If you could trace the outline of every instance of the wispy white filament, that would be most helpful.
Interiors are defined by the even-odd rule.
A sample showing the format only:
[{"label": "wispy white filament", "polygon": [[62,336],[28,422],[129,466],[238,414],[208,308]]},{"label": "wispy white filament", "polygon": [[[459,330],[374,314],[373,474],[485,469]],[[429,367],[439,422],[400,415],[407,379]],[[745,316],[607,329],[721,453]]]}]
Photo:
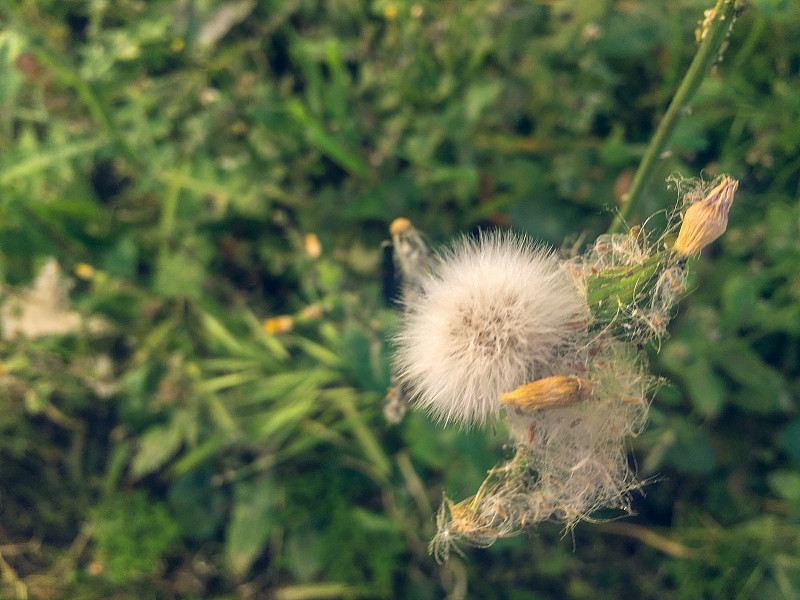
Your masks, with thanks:
[{"label": "wispy white filament", "polygon": [[420,293],[408,302],[397,341],[396,366],[400,378],[409,389],[419,405],[428,409],[434,418],[446,422],[456,421],[464,425],[483,424],[494,417],[500,408],[499,395],[540,377],[550,375],[554,361],[564,354],[565,348],[574,348],[585,331],[588,309],[573,280],[552,253],[531,244],[527,239],[509,234],[495,233],[480,236],[477,240],[465,240],[438,257],[429,276],[422,281]]}]

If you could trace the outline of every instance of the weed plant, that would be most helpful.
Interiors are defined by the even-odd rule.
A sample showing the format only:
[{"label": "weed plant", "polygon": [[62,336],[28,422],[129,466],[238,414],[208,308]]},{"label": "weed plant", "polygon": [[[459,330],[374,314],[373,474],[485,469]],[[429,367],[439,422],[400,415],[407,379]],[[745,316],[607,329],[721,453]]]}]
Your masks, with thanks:
[{"label": "weed plant", "polygon": [[728,172],[740,182],[727,233],[693,262],[690,290],[649,365],[663,383],[649,406],[649,426],[623,450],[641,478],[657,480],[629,502],[634,515],[602,514],[603,524],[579,524],[566,539],[553,523],[438,566],[426,549],[443,489],[459,499],[472,495],[505,450],[492,432],[440,429],[415,409],[393,424],[384,417],[397,293],[385,242],[391,221],[403,215],[419,226],[434,246],[458,233],[509,225],[544,243],[579,249],[609,228],[659,123],[698,49],[696,34],[709,1],[466,1],[457,3],[137,0],[1,1],[0,6],[0,326],[0,598],[529,598],[793,598],[800,592],[800,278],[800,162],[800,15],[791,1],[753,0],[741,14],[711,72],[684,107],[626,224],[634,226],[677,200],[662,183],[672,172],[711,179]]}]

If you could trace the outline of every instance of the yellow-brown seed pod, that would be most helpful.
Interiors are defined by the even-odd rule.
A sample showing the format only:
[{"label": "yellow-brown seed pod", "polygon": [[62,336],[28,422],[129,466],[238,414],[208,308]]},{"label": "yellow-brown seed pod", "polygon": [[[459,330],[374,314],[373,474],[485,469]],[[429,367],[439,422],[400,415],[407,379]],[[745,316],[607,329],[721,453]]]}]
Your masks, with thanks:
[{"label": "yellow-brown seed pod", "polygon": [[727,176],[701,200],[692,205],[685,213],[682,225],[673,248],[676,253],[684,258],[695,255],[725,232],[728,220],[728,213],[734,197],[739,182]]},{"label": "yellow-brown seed pod", "polygon": [[574,376],[550,376],[519,387],[511,392],[500,395],[499,401],[507,405],[533,410],[568,407],[591,396],[593,388],[593,381]]}]

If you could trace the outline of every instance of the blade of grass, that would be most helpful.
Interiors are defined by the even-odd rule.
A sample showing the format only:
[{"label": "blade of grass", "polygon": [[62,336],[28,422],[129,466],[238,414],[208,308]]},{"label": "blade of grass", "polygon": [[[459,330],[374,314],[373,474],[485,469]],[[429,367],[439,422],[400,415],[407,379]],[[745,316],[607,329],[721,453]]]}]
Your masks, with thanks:
[{"label": "blade of grass", "polygon": [[58,147],[52,151],[38,152],[34,157],[29,157],[18,163],[10,165],[0,173],[0,185],[7,185],[15,180],[27,177],[50,166],[64,161],[75,156],[90,153],[102,145],[103,141],[96,139],[78,141]]},{"label": "blade of grass", "polygon": [[304,130],[310,143],[316,147],[326,156],[352,174],[362,178],[367,178],[370,170],[367,164],[359,155],[343,146],[336,138],[329,134],[319,122],[308,112],[303,104],[298,101],[288,101],[286,105],[286,110]]},{"label": "blade of grass", "polygon": [[285,361],[290,358],[290,354],[276,336],[266,332],[262,324],[250,310],[242,310],[242,319],[251,329],[254,339],[265,347],[269,352],[271,356],[279,361]]},{"label": "blade of grass", "polygon": [[263,376],[261,369],[250,369],[250,370],[235,372],[207,379],[197,384],[197,390],[201,392],[209,393],[243,385],[243,384],[251,382]]},{"label": "blade of grass", "polygon": [[309,413],[313,410],[316,400],[315,394],[309,393],[295,395],[293,394],[288,403],[278,409],[269,412],[254,419],[254,427],[255,441],[268,440],[272,445],[276,440],[271,438],[278,436],[285,439],[287,432],[294,430],[299,422]]},{"label": "blade of grass", "polygon": [[323,396],[334,401],[340,409],[350,425],[352,432],[362,449],[365,455],[382,476],[388,477],[391,471],[390,460],[384,452],[381,445],[363,420],[363,416],[356,408],[353,401],[354,391],[347,388],[337,388],[323,391]]},{"label": "blade of grass", "polygon": [[173,476],[182,475],[192,470],[209,458],[220,451],[232,441],[232,437],[228,431],[219,431],[206,439],[188,452],[179,460],[173,466],[171,470]]},{"label": "blade of grass", "polygon": [[196,311],[200,318],[203,328],[208,335],[211,341],[217,342],[234,355],[245,356],[250,356],[252,353],[247,350],[225,326],[221,322],[206,311],[199,307],[195,306]]},{"label": "blade of grass", "polygon": [[327,366],[338,368],[345,366],[345,362],[340,355],[317,343],[302,337],[296,337],[293,341],[295,345],[310,357]]}]

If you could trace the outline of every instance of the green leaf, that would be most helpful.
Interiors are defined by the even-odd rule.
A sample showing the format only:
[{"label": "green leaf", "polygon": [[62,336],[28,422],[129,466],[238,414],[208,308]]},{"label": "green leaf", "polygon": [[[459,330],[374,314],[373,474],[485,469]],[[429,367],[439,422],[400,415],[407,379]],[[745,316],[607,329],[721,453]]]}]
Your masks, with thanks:
[{"label": "green leaf", "polygon": [[468,89],[464,102],[464,106],[467,122],[472,123],[478,120],[488,107],[494,103],[503,91],[505,84],[500,80],[493,79],[488,81],[477,83]]},{"label": "green leaf", "polygon": [[370,340],[362,329],[352,323],[348,323],[344,329],[342,341],[343,353],[348,365],[353,372],[359,385],[364,388],[376,390],[376,383],[371,363]]},{"label": "green leaf", "polygon": [[168,494],[169,505],[181,528],[182,536],[200,542],[212,538],[217,538],[223,525],[228,523],[230,504],[230,490],[213,483],[214,471],[209,467],[193,470],[176,478],[170,486]]},{"label": "green leaf", "polygon": [[718,415],[722,408],[725,398],[725,387],[723,382],[705,362],[697,362],[696,364],[688,366],[681,375],[693,404],[700,414],[706,417],[714,417]]},{"label": "green leaf", "polygon": [[210,341],[217,342],[227,350],[233,354],[238,355],[250,355],[235,335],[228,330],[219,320],[208,312],[198,307],[198,311],[202,322],[203,327]]},{"label": "green leaf", "polygon": [[252,420],[257,438],[262,441],[278,433],[292,430],[314,407],[318,400],[312,389],[308,388],[305,393],[293,393],[288,397],[289,402],[277,409],[260,415]]},{"label": "green leaf", "polygon": [[134,237],[130,235],[124,235],[119,238],[114,246],[104,256],[102,262],[103,269],[109,273],[118,277],[125,278],[133,278],[135,274],[137,264],[139,257],[139,249]]},{"label": "green leaf", "polygon": [[171,298],[175,297],[198,298],[201,294],[201,287],[206,277],[203,265],[183,253],[161,255],[156,266],[156,273],[153,286],[155,291],[164,297]]},{"label": "green leaf", "polygon": [[369,167],[361,156],[349,149],[334,136],[327,132],[323,126],[309,112],[303,104],[295,100],[286,103],[286,110],[302,127],[310,143],[330,159],[354,175],[365,178],[369,173]]},{"label": "green leaf", "polygon": [[785,452],[795,460],[800,461],[800,419],[795,419],[784,428],[778,439],[778,443]]},{"label": "green leaf", "polygon": [[676,378],[680,379],[684,385],[693,404],[700,414],[707,417],[713,417],[720,413],[725,399],[725,386],[723,382],[707,362],[704,348],[697,347],[703,341],[686,336],[686,343],[675,338],[665,343],[660,357],[663,365],[673,372]]},{"label": "green leaf", "polygon": [[674,426],[675,436],[674,443],[665,451],[663,460],[665,464],[670,464],[683,473],[692,474],[708,474],[716,467],[717,461],[715,452],[711,444],[711,440],[707,432],[696,424],[676,422]]},{"label": "green leaf", "polygon": [[800,504],[800,473],[795,471],[783,470],[771,472],[767,478],[770,487],[777,495],[793,504]]},{"label": "green leaf", "polygon": [[185,474],[204,462],[228,445],[232,440],[230,434],[226,431],[218,431],[185,454],[176,462],[171,471],[178,475]]},{"label": "green leaf", "polygon": [[0,186],[8,185],[22,178],[28,178],[40,171],[59,164],[76,156],[81,156],[92,152],[104,143],[102,139],[89,139],[76,141],[50,149],[37,150],[33,155],[27,156],[16,163],[5,166],[0,173]]},{"label": "green leaf", "polygon": [[246,576],[255,560],[262,552],[271,534],[275,532],[280,523],[280,517],[276,510],[280,500],[280,490],[271,479],[265,478],[254,482],[240,482],[235,489],[235,501],[226,535],[225,552],[233,574],[239,578]]},{"label": "green leaf", "polygon": [[139,448],[132,462],[131,471],[136,476],[142,476],[155,471],[165,464],[178,449],[183,440],[183,432],[176,422],[151,428],[140,437]]},{"label": "green leaf", "polygon": [[343,360],[338,354],[319,344],[307,338],[297,337],[294,343],[310,357],[329,367],[340,368],[343,364]]}]

